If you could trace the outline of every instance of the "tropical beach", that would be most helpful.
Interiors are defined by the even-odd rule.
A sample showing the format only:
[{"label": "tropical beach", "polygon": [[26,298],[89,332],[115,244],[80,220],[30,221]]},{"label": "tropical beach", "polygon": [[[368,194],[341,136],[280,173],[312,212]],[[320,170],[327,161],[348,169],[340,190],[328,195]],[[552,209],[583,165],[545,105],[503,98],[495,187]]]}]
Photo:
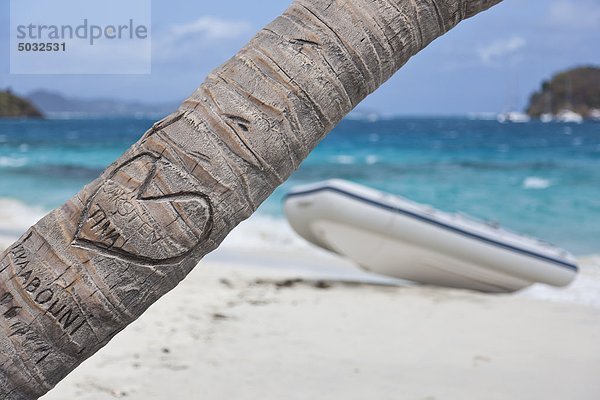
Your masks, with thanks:
[{"label": "tropical beach", "polygon": [[0,4],[0,46],[5,56],[0,58],[0,400],[211,399],[397,399],[598,400],[600,364],[600,246],[600,61],[597,50],[600,12],[598,1],[533,0],[526,5],[504,0],[310,0],[245,2],[133,1],[13,0]]},{"label": "tropical beach", "polygon": [[[266,202],[256,214],[233,231],[218,250],[203,259],[188,278],[43,399],[162,399],[171,395],[179,399],[212,398],[383,398],[446,399],[565,399],[596,399],[600,393],[595,381],[600,368],[600,353],[596,338],[600,332],[600,258],[595,251],[597,244],[596,152],[600,150],[595,122],[579,125],[530,123],[520,126],[470,119],[400,119],[379,121],[347,120],[342,123],[282,189]],[[424,201],[449,211],[463,211],[542,238],[549,238],[577,254],[581,270],[574,283],[563,289],[538,284],[513,294],[493,295],[464,290],[425,286],[367,273],[351,262],[308,244],[291,229],[281,211],[283,194],[293,185],[339,176]],[[51,208],[71,195],[78,187],[120,151],[147,120],[118,121],[132,130],[118,136],[94,135],[94,130],[105,132],[114,121],[49,121],[42,122],[4,121],[2,180],[19,179],[18,192],[13,185],[1,185],[0,246],[7,247]],[[520,207],[501,207],[493,203],[497,186]],[[49,131],[66,132],[72,140],[45,141]],[[591,217],[586,221],[576,218],[587,206]],[[10,135],[10,129],[29,133],[25,136]],[[561,376],[550,386],[547,379]],[[486,146],[480,144],[485,130]],[[451,176],[459,183],[448,184]]]}]

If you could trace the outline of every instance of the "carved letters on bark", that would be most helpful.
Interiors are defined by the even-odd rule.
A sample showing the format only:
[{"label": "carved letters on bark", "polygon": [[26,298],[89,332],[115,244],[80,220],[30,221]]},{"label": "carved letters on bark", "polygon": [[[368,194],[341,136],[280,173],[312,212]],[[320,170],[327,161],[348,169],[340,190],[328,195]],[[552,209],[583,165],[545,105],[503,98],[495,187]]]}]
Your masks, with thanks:
[{"label": "carved letters on bark", "polygon": [[84,209],[73,241],[73,245],[126,261],[144,265],[169,265],[178,263],[197,248],[210,234],[213,224],[213,209],[209,198],[201,192],[200,185],[193,176],[179,168],[163,156],[151,153],[142,153],[117,167],[103,184],[91,195]]}]

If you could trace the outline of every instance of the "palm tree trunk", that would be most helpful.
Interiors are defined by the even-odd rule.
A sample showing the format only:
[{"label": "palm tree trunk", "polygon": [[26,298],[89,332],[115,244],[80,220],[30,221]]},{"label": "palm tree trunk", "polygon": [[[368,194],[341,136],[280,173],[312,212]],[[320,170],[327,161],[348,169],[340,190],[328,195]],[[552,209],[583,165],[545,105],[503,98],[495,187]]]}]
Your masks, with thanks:
[{"label": "palm tree trunk", "polygon": [[146,310],[153,303],[179,283],[207,252],[211,252],[238,223],[250,216],[278,185],[285,181],[323,137],[363,99],[383,83],[414,54],[462,20],[492,6],[502,0],[298,0],[277,19],[259,32],[238,54],[210,74],[206,80],[177,111],[155,125],[100,177],[60,208],[52,211],[0,256],[0,398],[6,400],[29,400],[38,398]]}]

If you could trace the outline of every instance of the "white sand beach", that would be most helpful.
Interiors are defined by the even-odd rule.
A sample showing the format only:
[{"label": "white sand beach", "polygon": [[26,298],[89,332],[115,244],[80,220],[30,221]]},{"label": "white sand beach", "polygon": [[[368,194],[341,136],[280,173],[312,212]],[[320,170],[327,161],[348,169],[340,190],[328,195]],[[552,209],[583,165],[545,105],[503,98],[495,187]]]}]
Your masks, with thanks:
[{"label": "white sand beach", "polygon": [[597,400],[600,396],[600,294],[600,271],[597,258],[588,258],[576,283],[565,289],[534,286],[522,293],[507,295],[489,295],[466,291],[404,284],[364,274],[349,263],[296,241],[280,221],[253,221],[242,224],[216,253],[209,255],[187,279],[42,399],[47,400],[100,400],[122,398],[138,400],[253,399],[492,399]]}]

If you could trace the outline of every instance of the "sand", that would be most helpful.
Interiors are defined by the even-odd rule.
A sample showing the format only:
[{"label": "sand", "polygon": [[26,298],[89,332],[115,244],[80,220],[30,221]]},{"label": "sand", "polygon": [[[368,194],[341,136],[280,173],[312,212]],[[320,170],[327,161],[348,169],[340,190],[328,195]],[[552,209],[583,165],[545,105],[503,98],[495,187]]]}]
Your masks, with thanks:
[{"label": "sand", "polygon": [[[300,242],[282,221],[254,221],[239,227],[219,250],[205,259],[185,281],[50,392],[43,400],[102,400],[120,398],[136,400],[257,399],[304,399],[515,400],[599,400],[600,396],[600,256],[583,259],[584,268],[574,284],[564,290],[537,285],[518,294],[490,295],[460,290],[419,286],[365,274],[350,263]],[[0,248],[13,242],[41,214],[25,214],[18,203],[4,203],[1,210],[7,211],[0,221]]]},{"label": "sand", "polygon": [[[364,284],[365,276],[344,262],[314,250],[270,252],[242,250],[219,252],[202,263],[177,289],[166,296],[102,350],[63,381],[44,400],[95,400],[121,398],[137,400],[254,399],[458,399],[561,399],[599,400],[600,396],[600,308],[540,300],[521,295],[489,295],[453,289],[399,285],[378,278]],[[335,272],[344,268],[349,272],[343,280]]]}]

